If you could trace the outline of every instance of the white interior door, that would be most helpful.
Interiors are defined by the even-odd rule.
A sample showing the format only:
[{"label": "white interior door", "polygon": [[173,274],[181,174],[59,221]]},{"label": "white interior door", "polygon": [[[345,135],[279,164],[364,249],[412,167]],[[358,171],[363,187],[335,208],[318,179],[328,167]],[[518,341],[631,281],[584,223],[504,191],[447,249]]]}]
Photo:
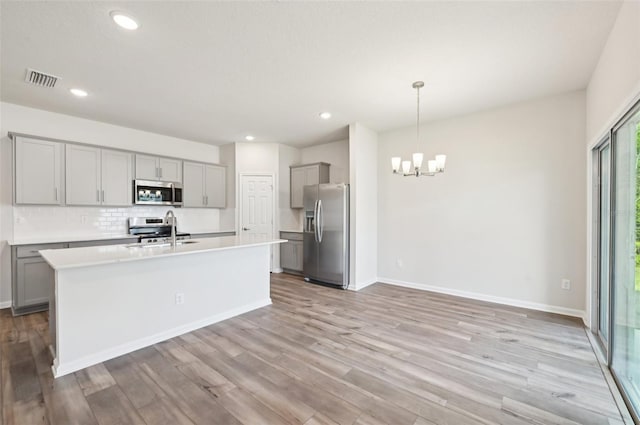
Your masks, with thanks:
[{"label": "white interior door", "polygon": [[273,177],[261,175],[243,175],[241,178],[241,213],[240,234],[244,237],[251,237],[257,240],[266,239],[271,239],[274,233],[273,228]]}]

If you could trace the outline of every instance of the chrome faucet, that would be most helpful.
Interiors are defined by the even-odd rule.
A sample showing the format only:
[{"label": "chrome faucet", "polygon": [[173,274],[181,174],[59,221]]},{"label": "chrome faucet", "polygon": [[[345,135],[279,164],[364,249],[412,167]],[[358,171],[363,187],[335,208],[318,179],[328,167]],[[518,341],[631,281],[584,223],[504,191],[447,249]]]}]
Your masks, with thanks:
[{"label": "chrome faucet", "polygon": [[168,220],[168,218],[171,217],[171,243],[172,247],[176,247],[176,221],[177,221],[173,211],[172,210],[168,210],[165,216],[165,220],[169,221]]}]

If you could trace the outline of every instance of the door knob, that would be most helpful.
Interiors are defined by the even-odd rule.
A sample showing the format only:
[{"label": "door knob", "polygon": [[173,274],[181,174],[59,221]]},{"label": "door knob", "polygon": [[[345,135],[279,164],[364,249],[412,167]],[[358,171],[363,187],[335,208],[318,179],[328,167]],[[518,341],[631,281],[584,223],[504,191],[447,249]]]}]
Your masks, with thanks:
[{"label": "door knob", "polygon": [[243,226],[243,230],[246,231],[250,230],[250,228],[244,227]]}]

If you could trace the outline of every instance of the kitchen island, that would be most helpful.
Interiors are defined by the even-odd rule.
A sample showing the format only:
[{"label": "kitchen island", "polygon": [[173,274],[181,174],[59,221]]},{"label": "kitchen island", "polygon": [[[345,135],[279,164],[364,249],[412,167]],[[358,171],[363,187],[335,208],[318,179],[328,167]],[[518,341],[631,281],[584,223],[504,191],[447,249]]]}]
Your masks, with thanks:
[{"label": "kitchen island", "polygon": [[58,377],[176,336],[270,304],[269,279],[271,246],[286,241],[277,239],[259,240],[243,237],[230,236],[211,239],[192,239],[175,246],[143,247],[137,244],[103,246],[39,251],[55,272],[55,285],[50,302],[50,327],[52,332],[53,374]]}]

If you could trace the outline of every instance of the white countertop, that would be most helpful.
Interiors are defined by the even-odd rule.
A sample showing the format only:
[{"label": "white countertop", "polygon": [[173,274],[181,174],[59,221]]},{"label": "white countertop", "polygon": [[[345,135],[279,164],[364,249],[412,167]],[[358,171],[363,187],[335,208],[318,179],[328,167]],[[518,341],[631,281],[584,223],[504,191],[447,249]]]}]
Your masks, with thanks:
[{"label": "white countertop", "polygon": [[235,229],[223,230],[215,229],[217,230],[205,229],[199,229],[179,228],[179,231],[189,233],[193,235],[201,234],[216,233],[223,233],[236,232],[236,230]]},{"label": "white countertop", "polygon": [[238,236],[226,236],[215,238],[189,239],[198,242],[170,247],[127,247],[127,245],[116,245],[62,249],[46,250],[39,251],[43,258],[56,270],[91,266],[150,259],[179,255],[186,255],[212,251],[225,250],[282,243],[287,241],[280,239],[256,239]]},{"label": "white countertop", "polygon": [[79,242],[99,240],[132,239],[137,239],[137,236],[126,234],[114,235],[80,235],[58,236],[49,236],[28,238],[7,240],[7,243],[12,246],[22,245],[56,243],[73,242]]},{"label": "white countertop", "polygon": [[[51,236],[38,237],[18,239],[7,240],[7,243],[11,246],[54,243],[77,242],[125,239],[137,239],[138,236],[127,234],[115,234],[107,235],[85,234],[83,235]],[[235,232],[235,230],[184,230],[180,227],[179,232],[187,232],[193,234],[218,233],[224,233]]]}]

